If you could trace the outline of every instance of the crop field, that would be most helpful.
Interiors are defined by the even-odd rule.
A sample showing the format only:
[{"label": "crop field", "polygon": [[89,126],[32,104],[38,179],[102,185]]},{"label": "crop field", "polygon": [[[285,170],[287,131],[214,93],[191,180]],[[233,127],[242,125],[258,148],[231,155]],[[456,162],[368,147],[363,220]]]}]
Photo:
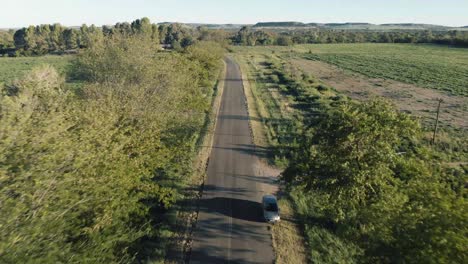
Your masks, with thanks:
[{"label": "crop field", "polygon": [[48,64],[54,66],[59,72],[64,73],[67,67],[70,63],[74,56],[51,56],[33,57],[16,57],[12,58],[8,57],[4,57],[0,58],[0,85],[13,81],[15,79],[20,78],[27,72],[33,68],[44,64]]},{"label": "crop field", "polygon": [[344,69],[360,73],[371,78],[389,79],[417,85],[421,87],[429,88],[446,91],[453,95],[468,95],[468,50],[460,48],[453,48],[431,45],[369,44],[339,44],[335,45],[306,45],[299,48],[307,53],[304,57],[313,60],[318,60],[332,64]]}]

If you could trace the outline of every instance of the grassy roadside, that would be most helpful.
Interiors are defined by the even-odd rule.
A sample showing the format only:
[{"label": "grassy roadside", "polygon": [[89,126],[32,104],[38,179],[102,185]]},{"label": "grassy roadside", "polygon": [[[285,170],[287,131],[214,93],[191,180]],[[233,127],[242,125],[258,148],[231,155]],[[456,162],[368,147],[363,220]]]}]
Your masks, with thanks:
[{"label": "grassy roadside", "polygon": [[[254,138],[254,143],[258,146],[269,148],[273,147],[273,142],[271,122],[266,121],[272,119],[272,111],[281,114],[281,109],[286,109],[288,104],[288,100],[283,100],[274,96],[263,94],[262,88],[265,88],[265,84],[259,83],[257,73],[259,69],[254,61],[263,59],[263,56],[258,55],[249,57],[245,54],[236,53],[234,56],[241,68],[245,94],[247,99],[249,112]],[[279,205],[282,217],[282,221],[272,226],[272,239],[276,257],[275,263],[306,263],[307,259],[306,255],[305,244],[299,222],[292,203],[286,193],[280,192],[278,196],[279,200]],[[272,89],[267,91],[273,91]]]},{"label": "grassy roadside", "polygon": [[191,248],[191,238],[194,226],[197,220],[198,214],[197,201],[199,200],[204,181],[206,177],[206,171],[209,158],[211,152],[211,148],[214,138],[214,131],[216,126],[217,116],[220,108],[224,86],[224,81],[226,73],[226,65],[223,60],[223,66],[215,85],[216,89],[214,91],[210,110],[207,114],[204,127],[196,147],[197,154],[193,161],[193,173],[191,178],[188,183],[188,187],[184,195],[183,201],[176,210],[174,219],[175,221],[174,226],[177,231],[173,235],[171,241],[168,255],[164,263],[185,263],[187,255]]},{"label": "grassy roadside", "polygon": [[277,264],[298,263],[308,263],[305,246],[305,242],[299,222],[295,212],[294,206],[289,197],[285,195],[279,195],[279,207],[281,211],[281,217],[282,219],[279,223],[272,226],[272,236],[273,246],[275,250]]},{"label": "grassy roadside", "polygon": [[262,101],[258,97],[255,79],[255,77],[250,69],[253,65],[249,66],[249,62],[245,61],[240,57],[236,56],[236,60],[240,67],[242,76],[244,90],[248,105],[247,105],[253,132],[253,139],[254,143],[258,146],[264,147],[268,147],[268,140],[266,134],[265,127],[261,120],[270,117],[265,109]]}]

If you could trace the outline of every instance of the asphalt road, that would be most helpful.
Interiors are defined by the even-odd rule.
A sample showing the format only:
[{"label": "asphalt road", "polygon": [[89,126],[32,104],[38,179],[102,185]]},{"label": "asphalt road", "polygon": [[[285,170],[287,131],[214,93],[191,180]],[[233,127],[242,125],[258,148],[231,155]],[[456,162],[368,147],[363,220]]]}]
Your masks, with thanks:
[{"label": "asphalt road", "polygon": [[215,131],[214,143],[209,162],[207,176],[201,201],[198,220],[194,234],[190,263],[273,263],[274,257],[270,232],[262,217],[261,197],[272,189],[272,177],[264,173],[259,165],[258,156],[264,154],[253,145],[249,129],[248,115],[240,70],[237,64],[232,59],[226,59],[227,71],[224,91]]}]

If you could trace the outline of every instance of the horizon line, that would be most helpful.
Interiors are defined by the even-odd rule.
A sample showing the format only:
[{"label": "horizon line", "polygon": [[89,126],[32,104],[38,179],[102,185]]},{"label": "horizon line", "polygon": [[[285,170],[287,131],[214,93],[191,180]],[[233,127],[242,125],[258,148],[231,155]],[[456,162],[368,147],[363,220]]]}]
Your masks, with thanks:
[{"label": "horizon line", "polygon": [[[425,22],[391,22],[381,23],[359,22],[314,22],[292,21],[294,20],[284,21],[279,20],[277,21],[260,21],[253,23],[221,23],[199,22],[189,22],[171,21],[151,22],[154,24],[168,24],[166,23],[174,24],[176,23],[181,24],[190,24],[213,25],[240,25],[238,26],[247,25],[255,25],[261,23],[300,23],[305,25],[312,24],[320,24],[324,25],[329,24],[366,24],[379,26],[390,25],[402,25],[406,24],[421,25],[426,25],[439,26],[453,28],[459,28],[468,27],[468,24],[464,25],[457,26],[453,26],[441,24],[436,24]],[[79,25],[66,25],[59,22],[45,23],[41,23],[33,25],[14,27],[0,27],[0,29],[15,29],[26,28],[30,26],[45,25],[52,25],[57,23],[65,27],[79,27],[83,25],[95,25],[99,27],[102,26],[113,26],[118,23],[123,23],[127,22],[129,23],[137,19],[145,18],[145,16],[129,21],[119,21],[112,23],[106,23],[99,25],[95,23],[83,23]]]}]

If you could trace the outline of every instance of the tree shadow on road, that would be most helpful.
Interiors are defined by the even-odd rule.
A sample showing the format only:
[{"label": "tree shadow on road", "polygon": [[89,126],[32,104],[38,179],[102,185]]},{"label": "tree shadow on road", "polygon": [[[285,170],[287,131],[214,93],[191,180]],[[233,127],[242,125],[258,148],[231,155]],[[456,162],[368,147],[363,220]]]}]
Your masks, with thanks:
[{"label": "tree shadow on road", "polygon": [[247,200],[233,198],[221,197],[216,197],[214,198],[202,199],[200,202],[200,212],[205,211],[203,212],[211,213],[215,212],[230,217],[247,221],[256,222],[264,222],[262,215],[262,208],[260,203],[258,202]]}]

